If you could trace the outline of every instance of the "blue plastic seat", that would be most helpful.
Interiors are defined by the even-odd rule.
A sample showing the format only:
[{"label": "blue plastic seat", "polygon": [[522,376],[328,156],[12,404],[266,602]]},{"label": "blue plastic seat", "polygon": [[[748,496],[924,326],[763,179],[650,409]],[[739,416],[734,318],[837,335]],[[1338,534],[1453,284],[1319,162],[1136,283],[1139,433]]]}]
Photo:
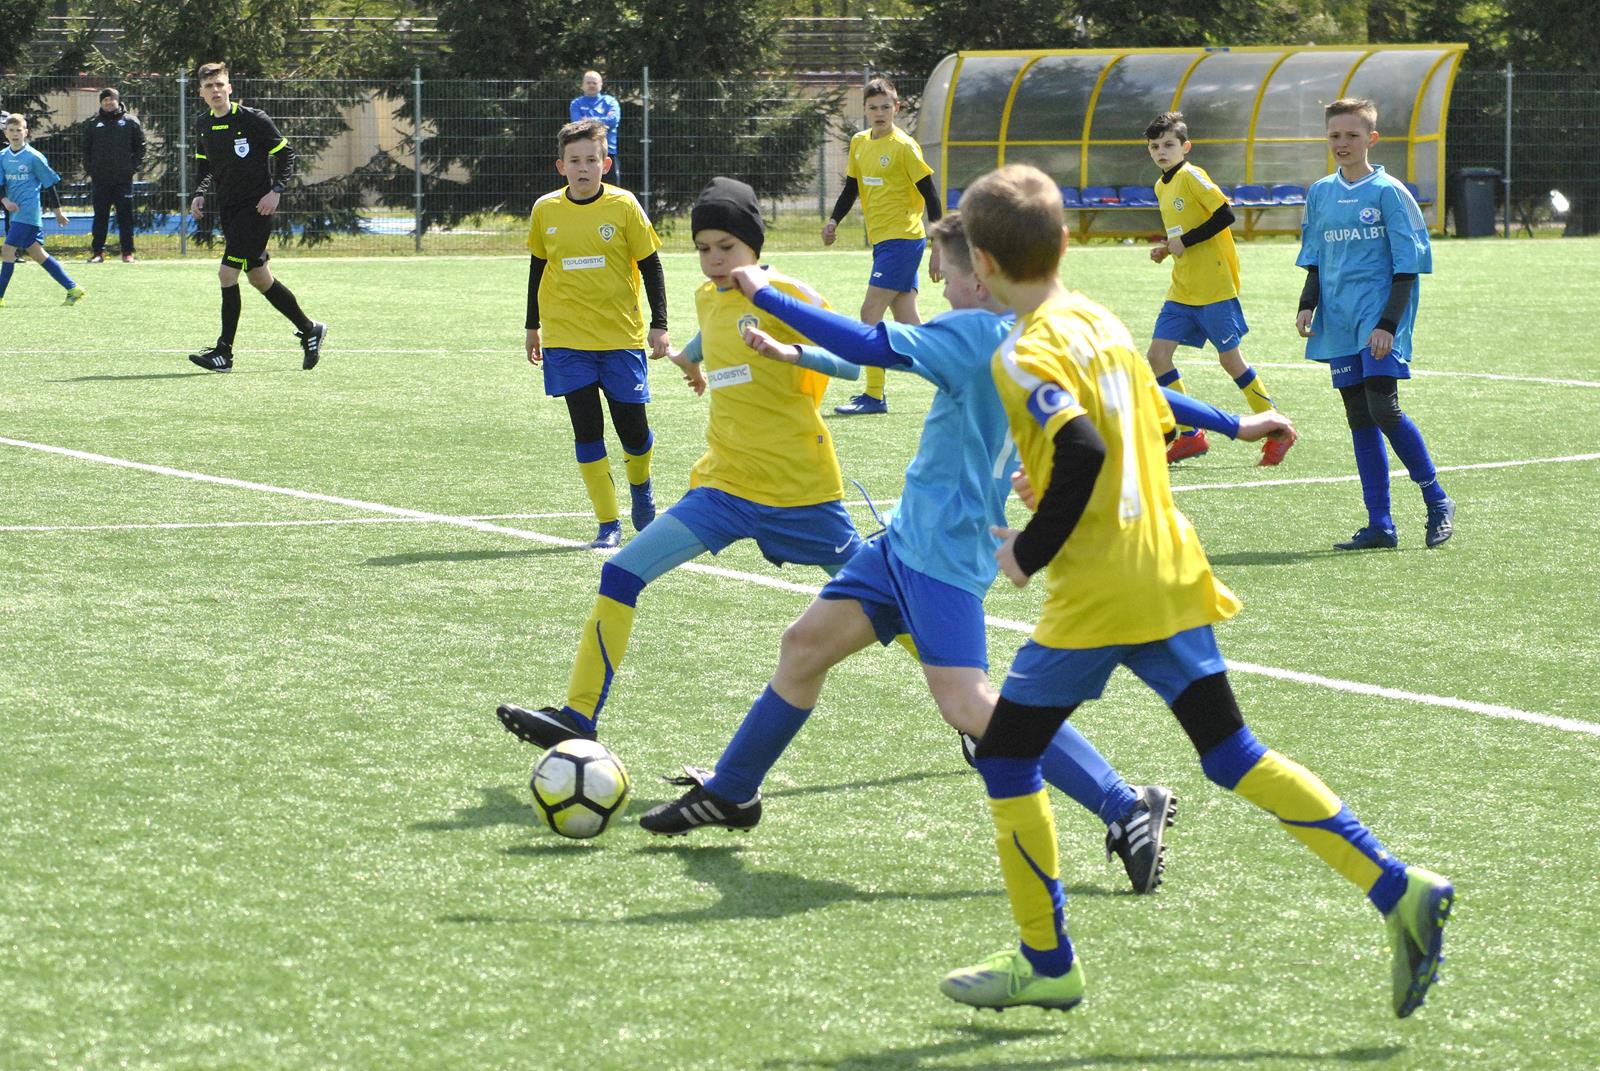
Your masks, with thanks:
[{"label": "blue plastic seat", "polygon": [[1091,207],[1101,205],[1116,205],[1121,203],[1117,188],[1109,186],[1089,186],[1083,188],[1080,194],[1080,202],[1085,207]]},{"label": "blue plastic seat", "polygon": [[1269,206],[1273,203],[1271,195],[1266,186],[1255,184],[1242,184],[1235,187],[1233,194],[1233,203],[1238,205],[1255,207],[1264,206]]},{"label": "blue plastic seat", "polygon": [[1274,184],[1270,192],[1272,201],[1276,204],[1285,205],[1300,205],[1305,203],[1306,197],[1306,188],[1297,184]]},{"label": "blue plastic seat", "polygon": [[1414,199],[1421,203],[1422,199],[1419,187],[1414,183],[1405,180],[1404,185],[1412,195]]},{"label": "blue plastic seat", "polygon": [[1153,187],[1145,186],[1124,186],[1119,189],[1119,198],[1123,206],[1155,207],[1159,205]]},{"label": "blue plastic seat", "polygon": [[1079,192],[1076,188],[1068,187],[1060,187],[1061,192],[1063,207],[1068,208],[1077,208],[1081,207],[1081,202]]},{"label": "blue plastic seat", "polygon": [[946,200],[947,202],[945,207],[948,212],[957,209],[963,190],[955,188],[947,189]]}]

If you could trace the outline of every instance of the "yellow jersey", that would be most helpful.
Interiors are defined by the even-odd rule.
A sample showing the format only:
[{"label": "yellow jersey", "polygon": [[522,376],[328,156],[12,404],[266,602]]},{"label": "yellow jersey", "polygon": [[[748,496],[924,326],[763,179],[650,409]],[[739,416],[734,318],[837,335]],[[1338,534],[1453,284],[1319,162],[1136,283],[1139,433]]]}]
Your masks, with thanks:
[{"label": "yellow jersey", "polygon": [[1079,649],[1155,641],[1233,616],[1242,604],[1214,575],[1194,530],[1172,501],[1163,435],[1174,426],[1173,416],[1145,360],[1139,355],[1125,326],[1105,309],[1078,293],[1063,293],[1019,321],[992,358],[992,373],[1024,466],[1041,497],[1052,479],[1055,434],[1070,420],[1086,415],[1106,443],[1105,461],[1080,521],[1046,570],[1046,599],[1032,639],[1048,647]]},{"label": "yellow jersey", "polygon": [[922,239],[926,234],[922,221],[925,208],[923,198],[915,184],[932,173],[917,142],[896,125],[887,136],[874,139],[870,130],[856,133],[850,141],[846,176],[856,179],[868,238],[871,243],[897,239]]},{"label": "yellow jersey", "polygon": [[529,252],[547,263],[538,289],[542,346],[585,350],[642,349],[646,339],[646,321],[640,307],[642,281],[636,263],[660,249],[660,240],[633,193],[604,183],[597,198],[582,205],[573,202],[565,187],[541,197],[532,207],[527,242]]},{"label": "yellow jersey", "polygon": [[[1177,257],[1170,258],[1173,278],[1166,298],[1177,303],[1199,306],[1236,298],[1240,291],[1239,259],[1230,227]],[[1219,208],[1228,204],[1228,199],[1203,170],[1185,161],[1172,177],[1158,180],[1155,189],[1167,238],[1176,237],[1202,224]]]},{"label": "yellow jersey", "polygon": [[[793,508],[842,499],[842,478],[830,432],[818,413],[828,376],[754,353],[742,341],[743,326],[753,324],[782,342],[801,343],[808,341],[785,324],[753,305],[737,288],[721,290],[709,281],[695,293],[704,371],[710,402],[707,436],[709,449],[692,467],[690,487],[708,486],[768,506]],[[828,306],[813,289],[777,273],[770,273],[772,285],[793,297],[821,307]]]}]

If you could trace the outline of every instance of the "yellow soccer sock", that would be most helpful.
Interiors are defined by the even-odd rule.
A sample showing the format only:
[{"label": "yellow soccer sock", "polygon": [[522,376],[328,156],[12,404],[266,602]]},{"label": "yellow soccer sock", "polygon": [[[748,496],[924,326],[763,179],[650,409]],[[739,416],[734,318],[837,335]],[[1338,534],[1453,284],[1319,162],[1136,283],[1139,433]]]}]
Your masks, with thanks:
[{"label": "yellow soccer sock", "polygon": [[619,516],[616,492],[607,457],[603,453],[598,459],[579,462],[580,472],[598,521],[603,524],[617,521]]},{"label": "yellow soccer sock", "polygon": [[566,706],[588,718],[595,719],[605,702],[614,674],[626,652],[636,608],[600,594],[583,628],[568,684]]},{"label": "yellow soccer sock", "polygon": [[1275,408],[1271,398],[1267,393],[1263,382],[1254,369],[1247,365],[1246,371],[1235,380],[1253,414],[1270,411]]},{"label": "yellow soccer sock", "polygon": [[989,800],[996,831],[996,841],[1003,878],[1022,942],[1030,948],[1046,952],[1059,948],[1063,935],[1064,896],[1059,882],[1059,858],[1055,824],[1046,792],[1042,789],[1029,795]]},{"label": "yellow soccer sock", "polygon": [[884,400],[885,394],[886,371],[883,367],[870,366],[865,369],[865,378],[864,393],[868,396],[880,400]]},{"label": "yellow soccer sock", "polygon": [[627,479],[630,485],[636,486],[649,482],[651,478],[651,460],[653,453],[653,437],[642,453],[638,454],[628,453],[625,447],[623,454]]},{"label": "yellow soccer sock", "polygon": [[[1182,379],[1181,374],[1177,369],[1173,369],[1157,378],[1158,385],[1181,394],[1188,395]],[[1197,430],[1187,425],[1178,424],[1176,430],[1178,434],[1188,434]]]},{"label": "yellow soccer sock", "polygon": [[1369,892],[1384,870],[1379,861],[1389,859],[1373,835],[1314,773],[1275,751],[1267,750],[1234,788],[1236,793],[1277,817],[1282,827],[1364,892]]}]

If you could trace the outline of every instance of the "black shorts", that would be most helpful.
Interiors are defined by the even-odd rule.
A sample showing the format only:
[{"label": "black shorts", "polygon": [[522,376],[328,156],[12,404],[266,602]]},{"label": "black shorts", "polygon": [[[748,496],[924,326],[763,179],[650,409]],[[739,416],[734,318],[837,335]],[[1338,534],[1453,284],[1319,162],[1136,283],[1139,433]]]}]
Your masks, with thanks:
[{"label": "black shorts", "polygon": [[252,202],[239,206],[223,208],[219,216],[225,244],[222,260],[225,265],[247,271],[264,266],[270,258],[267,246],[274,230],[275,215],[260,215]]}]

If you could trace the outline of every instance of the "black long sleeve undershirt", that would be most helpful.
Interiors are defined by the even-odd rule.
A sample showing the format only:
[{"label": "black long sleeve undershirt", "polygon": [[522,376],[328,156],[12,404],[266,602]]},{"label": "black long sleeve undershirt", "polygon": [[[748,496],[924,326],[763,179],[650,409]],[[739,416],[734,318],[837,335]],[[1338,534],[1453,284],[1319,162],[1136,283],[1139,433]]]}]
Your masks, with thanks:
[{"label": "black long sleeve undershirt", "polygon": [[1389,297],[1378,323],[1377,328],[1393,335],[1406,312],[1417,283],[1417,273],[1398,273],[1393,276]]},{"label": "black long sleeve undershirt", "polygon": [[1208,219],[1189,231],[1183,233],[1179,236],[1185,248],[1192,248],[1221,233],[1236,221],[1236,216],[1228,205],[1224,204],[1217,209]]},{"label": "black long sleeve undershirt", "polygon": [[859,191],[857,180],[853,177],[846,177],[842,190],[834,206],[830,217],[835,224],[841,223],[857,200]]},{"label": "black long sleeve undershirt", "polygon": [[1053,464],[1050,485],[1038,503],[1036,511],[1015,542],[1014,553],[1019,566],[1029,577],[1050,563],[1072,534],[1088,503],[1106,456],[1105,443],[1091,420],[1080,415],[1065,424],[1054,436]]},{"label": "black long sleeve undershirt", "polygon": [[1319,269],[1315,266],[1310,266],[1306,268],[1307,275],[1298,304],[1298,311],[1314,311],[1318,306],[1320,299],[1320,276]]},{"label": "black long sleeve undershirt", "polygon": [[937,190],[933,183],[931,175],[924,177],[917,182],[916,188],[923,197],[929,222],[935,222],[941,218],[943,213]]},{"label": "black long sleeve undershirt", "polygon": [[[651,312],[650,330],[667,330],[667,302],[663,267],[658,253],[653,253],[637,262]],[[525,329],[530,330],[539,328],[541,324],[538,293],[547,261],[531,254],[526,302]]]},{"label": "black long sleeve undershirt", "polygon": [[[841,223],[854,205],[859,195],[858,179],[846,176],[843,187],[830,215],[835,224]],[[924,177],[916,183],[916,188],[923,198],[928,219],[931,223],[943,217],[943,210],[939,200],[938,192],[931,175]]]},{"label": "black long sleeve undershirt", "polygon": [[535,255],[530,255],[530,262],[526,304],[525,330],[535,330],[541,326],[538,293],[547,261]]},{"label": "black long sleeve undershirt", "polygon": [[58,185],[41,188],[41,207],[53,210],[60,210],[61,204]]}]

